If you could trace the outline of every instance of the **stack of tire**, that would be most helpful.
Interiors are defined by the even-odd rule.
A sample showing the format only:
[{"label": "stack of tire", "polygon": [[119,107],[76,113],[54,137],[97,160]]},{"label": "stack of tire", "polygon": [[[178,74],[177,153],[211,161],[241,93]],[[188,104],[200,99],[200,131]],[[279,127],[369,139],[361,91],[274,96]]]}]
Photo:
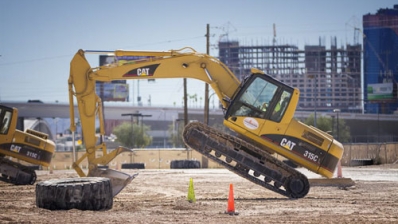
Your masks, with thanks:
[{"label": "stack of tire", "polygon": [[145,163],[123,163],[121,166],[122,169],[145,169]]},{"label": "stack of tire", "polygon": [[200,162],[196,160],[174,160],[170,162],[170,169],[195,169],[200,168]]},{"label": "stack of tire", "polygon": [[372,165],[374,164],[374,160],[372,159],[352,159],[350,162],[350,166],[365,166]]}]

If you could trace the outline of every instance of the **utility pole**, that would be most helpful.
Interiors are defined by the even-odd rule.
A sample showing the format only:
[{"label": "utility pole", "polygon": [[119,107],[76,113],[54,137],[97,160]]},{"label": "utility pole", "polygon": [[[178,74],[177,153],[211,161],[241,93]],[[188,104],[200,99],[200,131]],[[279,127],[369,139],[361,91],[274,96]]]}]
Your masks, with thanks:
[{"label": "utility pole", "polygon": [[184,125],[185,127],[188,123],[188,116],[187,101],[187,79],[185,78],[183,78],[184,94]]},{"label": "utility pole", "polygon": [[[205,83],[205,90],[204,103],[205,101],[204,108],[204,123],[208,125],[209,121],[209,99],[208,101],[209,95],[209,84],[207,83]],[[209,41],[210,31],[209,24],[207,24],[206,41],[206,54],[208,55],[210,54],[209,49]]]},{"label": "utility pole", "polygon": [[[204,103],[205,101],[204,110],[204,122],[207,126],[209,123],[209,85],[207,82],[205,85],[205,90]],[[206,54],[209,55],[210,55],[210,26],[211,25],[207,24],[206,31]],[[208,168],[208,159],[204,156],[202,156],[202,168]]]}]

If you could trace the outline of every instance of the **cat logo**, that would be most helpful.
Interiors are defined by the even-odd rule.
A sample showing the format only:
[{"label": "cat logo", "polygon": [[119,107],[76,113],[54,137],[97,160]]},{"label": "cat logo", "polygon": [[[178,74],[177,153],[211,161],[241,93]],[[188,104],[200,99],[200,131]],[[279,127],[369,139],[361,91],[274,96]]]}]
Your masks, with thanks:
[{"label": "cat logo", "polygon": [[133,69],[129,71],[125,74],[124,73],[123,77],[141,77],[150,76],[154,76],[154,74],[157,68],[160,64],[154,64],[152,65],[148,65],[144,67],[140,67],[135,69]]},{"label": "cat logo", "polygon": [[10,148],[11,151],[18,153],[20,152],[21,148],[20,146],[14,145],[12,144]]},{"label": "cat logo", "polygon": [[137,71],[137,76],[147,76],[151,73],[149,73],[149,68],[138,68]]},{"label": "cat logo", "polygon": [[296,144],[296,143],[292,141],[285,138],[284,137],[281,141],[280,145],[285,148],[289,150],[293,150],[293,149]]}]

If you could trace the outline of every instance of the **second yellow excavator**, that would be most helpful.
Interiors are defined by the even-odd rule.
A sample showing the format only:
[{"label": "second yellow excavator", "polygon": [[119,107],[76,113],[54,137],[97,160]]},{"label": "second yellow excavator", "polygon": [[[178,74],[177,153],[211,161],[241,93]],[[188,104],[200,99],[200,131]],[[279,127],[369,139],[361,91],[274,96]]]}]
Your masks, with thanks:
[{"label": "second yellow excavator", "polygon": [[48,167],[50,164],[55,149],[55,145],[53,141],[49,139],[47,134],[37,131],[29,129],[22,131],[17,129],[18,112],[17,108],[8,107],[4,105],[0,105],[0,180],[6,182],[17,185],[23,185],[34,184],[37,178],[35,171],[30,165],[36,165]]},{"label": "second yellow excavator", "polygon": [[[315,128],[304,124],[294,118],[294,114],[298,103],[300,93],[298,89],[289,86],[265,74],[257,69],[252,69],[252,74],[242,81],[238,80],[228,67],[217,59],[206,54],[201,54],[190,48],[184,48],[179,50],[161,51],[88,51],[80,50],[76,53],[71,62],[69,82],[71,120],[74,121],[74,97],[77,101],[86,152],[73,166],[80,176],[110,177],[114,196],[135,177],[118,171],[98,168],[100,164],[105,165],[119,154],[130,150],[122,147],[108,153],[104,143],[97,144],[96,129],[95,123],[99,120],[101,135],[104,135],[101,99],[96,95],[95,86],[96,81],[109,82],[115,80],[141,79],[180,78],[191,78],[201,80],[209,84],[220,100],[225,114],[223,124],[236,133],[232,135],[228,135],[199,122],[190,123],[184,128],[183,137],[186,145],[227,168],[231,171],[256,184],[290,198],[303,198],[308,192],[310,187],[307,177],[274,157],[271,153],[276,153],[283,156],[297,164],[323,176],[331,178],[337,165],[343,154],[343,146],[330,135]],[[115,63],[98,67],[92,68],[85,57],[85,53],[112,54],[116,57]],[[86,175],[78,164],[87,158],[89,165],[89,171]],[[124,64],[116,59],[127,56],[138,59]],[[97,158],[95,151],[101,149],[103,155]],[[72,122],[70,128],[73,133],[76,125]]]}]

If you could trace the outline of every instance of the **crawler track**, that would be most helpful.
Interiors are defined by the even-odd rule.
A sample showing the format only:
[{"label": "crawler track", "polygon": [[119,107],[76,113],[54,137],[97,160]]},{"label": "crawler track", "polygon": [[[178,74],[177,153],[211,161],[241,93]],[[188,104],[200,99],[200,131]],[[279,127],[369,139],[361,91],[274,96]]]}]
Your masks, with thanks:
[{"label": "crawler track", "polygon": [[278,160],[265,151],[239,138],[223,133],[204,124],[199,122],[192,122],[185,127],[183,135],[184,142],[190,147],[205,156],[244,178],[254,183],[280,194],[290,198],[302,198],[308,193],[310,186],[307,177],[289,166]]},{"label": "crawler track", "polygon": [[37,177],[35,171],[32,169],[28,167],[18,163],[12,161],[3,157],[2,159],[0,156],[0,180],[6,182],[16,185],[31,185],[35,183]]}]

